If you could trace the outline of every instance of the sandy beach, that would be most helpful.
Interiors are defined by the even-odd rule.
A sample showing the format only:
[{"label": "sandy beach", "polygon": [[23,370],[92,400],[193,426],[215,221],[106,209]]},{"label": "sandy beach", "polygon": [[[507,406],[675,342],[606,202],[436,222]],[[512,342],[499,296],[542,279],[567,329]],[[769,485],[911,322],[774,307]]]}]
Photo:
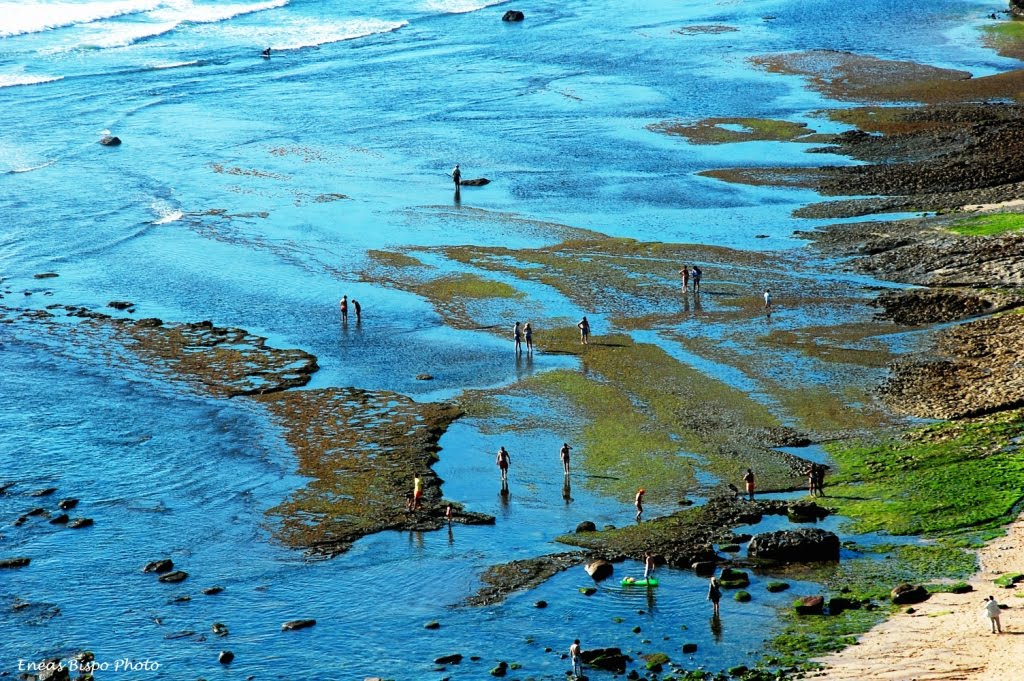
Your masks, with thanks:
[{"label": "sandy beach", "polygon": [[[897,681],[916,681],[959,680],[1014,681],[1024,678],[1024,600],[1019,589],[1003,589],[992,585],[992,580],[1002,573],[1024,571],[1024,514],[1008,528],[1008,534],[990,542],[979,553],[981,569],[969,581],[975,590],[965,594],[935,594],[927,602],[914,606],[914,614],[899,613],[863,635],[856,645],[823,659],[826,669],[818,678],[836,681],[878,679]],[[1001,604],[1008,605],[1001,618],[1003,635],[993,635],[983,611],[983,600],[993,594]]]}]

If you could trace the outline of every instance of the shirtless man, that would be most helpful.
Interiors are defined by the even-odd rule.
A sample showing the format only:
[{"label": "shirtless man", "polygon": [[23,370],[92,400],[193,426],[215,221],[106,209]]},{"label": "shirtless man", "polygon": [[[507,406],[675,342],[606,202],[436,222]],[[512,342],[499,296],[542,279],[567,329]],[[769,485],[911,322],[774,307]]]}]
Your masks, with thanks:
[{"label": "shirtless man", "polygon": [[746,492],[750,501],[754,501],[755,483],[755,477],[751,468],[748,468],[743,478]]},{"label": "shirtless man", "polygon": [[583,677],[581,651],[580,643],[579,639],[575,639],[573,643],[570,647],[569,652],[573,668],[573,674],[574,678],[578,679]]},{"label": "shirtless man", "polygon": [[642,488],[637,491],[635,498],[636,520],[639,522],[643,513],[643,497],[646,491]]},{"label": "shirtless man", "polygon": [[521,352],[522,330],[520,321],[516,321],[514,326],[513,333],[514,338],[515,352],[518,356]]},{"label": "shirtless man", "polygon": [[501,479],[503,483],[507,483],[508,470],[510,463],[510,455],[502,445],[498,451],[496,457],[496,465],[499,467],[501,475]]},{"label": "shirtless man", "polygon": [[353,299],[352,304],[355,312],[357,324],[361,323],[361,306],[358,300]]},{"label": "shirtless man", "polygon": [[678,271],[681,277],[682,285],[682,289],[684,293],[688,291],[689,273],[689,268],[685,263],[682,268]]},{"label": "shirtless man", "polygon": [[343,295],[339,305],[342,321],[344,323],[348,321],[348,302],[347,295]]},{"label": "shirtless man", "polygon": [[564,475],[569,477],[570,471],[570,451],[572,448],[566,443],[563,444],[560,450],[560,457],[563,467]]}]

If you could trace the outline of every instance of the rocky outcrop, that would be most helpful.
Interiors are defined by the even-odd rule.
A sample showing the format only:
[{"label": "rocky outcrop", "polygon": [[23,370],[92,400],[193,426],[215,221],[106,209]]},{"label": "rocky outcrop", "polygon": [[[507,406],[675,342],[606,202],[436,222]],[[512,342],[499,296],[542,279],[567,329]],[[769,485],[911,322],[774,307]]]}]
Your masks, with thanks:
[{"label": "rocky outcrop", "polygon": [[595,524],[591,521],[581,521],[577,526],[575,530],[576,533],[592,532],[596,532],[597,529]]},{"label": "rocky outcrop", "polygon": [[1015,16],[1024,16],[1024,0],[1009,0],[1009,9],[1011,13]]},{"label": "rocky outcrop", "polygon": [[188,577],[188,573],[181,571],[173,571],[159,577],[159,581],[163,583],[179,583],[183,581]]},{"label": "rocky outcrop", "polygon": [[838,536],[831,532],[817,528],[804,528],[796,530],[783,530],[755,535],[748,545],[748,556],[752,559],[768,560],[780,562],[804,562],[835,561],[839,559],[840,542]]},{"label": "rocky outcrop", "polygon": [[461,180],[460,183],[461,186],[483,186],[489,184],[491,180],[484,178],[475,178],[473,179]]},{"label": "rocky outcrop", "polygon": [[1024,338],[1024,315],[1006,314],[959,325],[940,333],[931,354],[907,357],[895,363],[890,376],[881,389],[886,402],[900,411],[926,418],[955,419],[983,415],[1024,406],[1024,367],[1019,360],[1019,349]]},{"label": "rocky outcrop", "polygon": [[101,145],[108,146],[119,146],[122,142],[120,138],[116,136],[107,135],[100,139],[99,142]]},{"label": "rocky outcrop", "polygon": [[513,10],[507,10],[502,17],[502,21],[507,22],[519,22],[523,21],[525,17],[523,11]]},{"label": "rocky outcrop", "polygon": [[586,554],[575,552],[569,552],[516,561],[488,568],[480,577],[485,586],[465,601],[466,605],[474,606],[491,605],[500,602],[511,593],[536,587],[554,575],[569,568],[578,566],[586,558]]}]

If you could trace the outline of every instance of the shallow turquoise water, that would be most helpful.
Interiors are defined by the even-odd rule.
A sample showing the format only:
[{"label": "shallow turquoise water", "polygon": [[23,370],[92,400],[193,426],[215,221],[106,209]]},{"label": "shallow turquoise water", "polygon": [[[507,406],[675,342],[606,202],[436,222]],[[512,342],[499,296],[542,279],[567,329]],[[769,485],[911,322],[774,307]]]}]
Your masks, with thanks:
[{"label": "shallow turquoise water", "polygon": [[[0,2],[0,283],[5,305],[38,308],[54,303],[103,307],[109,300],[132,300],[140,316],[235,325],[316,354],[322,367],[313,384],[396,390],[423,399],[449,398],[465,388],[489,388],[572,362],[539,354],[531,366],[513,364],[507,343],[485,332],[452,330],[423,299],[358,280],[369,248],[467,243],[521,247],[550,243],[548,234],[519,223],[466,219],[479,209],[643,239],[766,249],[796,248],[791,232],[817,224],[788,217],[812,192],[726,185],[693,173],[718,166],[847,162],[778,143],[698,148],[645,129],[661,120],[737,114],[803,119],[825,103],[798,80],[753,71],[744,59],[765,52],[816,48],[845,49],[990,73],[1010,65],[980,48],[970,27],[992,8],[974,1],[830,3],[755,0],[750,2],[525,2],[523,25],[503,25],[499,15],[513,5],[458,0],[365,4],[300,0],[237,4],[128,0],[113,2]],[[466,420],[444,436],[439,470],[446,496],[498,517],[496,527],[368,537],[337,560],[312,562],[272,542],[262,514],[303,483],[277,430],[245,405],[206,398],[108,361],[100,348],[75,348],[25,327],[0,327],[0,480],[20,481],[0,502],[0,555],[32,555],[32,568],[0,575],[0,670],[15,670],[18,660],[91,648],[101,660],[152,659],[162,667],[144,678],[237,677],[434,678],[432,658],[455,651],[484,657],[452,672],[453,678],[477,678],[499,659],[521,662],[524,676],[560,679],[567,664],[543,648],[565,649],[570,641],[674,652],[687,640],[701,645],[690,664],[717,669],[756,658],[758,642],[772,632],[774,608],[792,598],[753,588],[754,603],[727,607],[721,632],[711,631],[702,579],[666,570],[655,593],[604,586],[590,599],[577,593],[587,576],[574,569],[503,605],[479,609],[453,608],[476,589],[479,571],[495,563],[562,550],[550,540],[585,519],[622,525],[632,511],[576,479],[567,505],[556,460],[562,433],[485,434]],[[39,502],[26,493],[49,485],[77,498],[97,526],[77,533],[34,522],[16,529],[12,519]],[[166,554],[193,576],[179,587],[161,586],[138,568]],[[454,203],[446,173],[454,163],[495,181]],[[500,497],[491,453],[503,442],[516,457],[508,503]],[[342,292],[363,302],[367,318],[360,329],[338,327],[335,304]],[[690,24],[729,24],[736,33],[682,36],[672,30]],[[550,290],[536,291],[547,307],[569,318],[582,313]],[[315,616],[317,628],[284,635],[281,621]],[[238,655],[229,672],[214,663],[221,647]],[[59,607],[22,611],[9,608],[15,598]],[[119,149],[95,144],[105,130],[125,140]],[[207,634],[214,620],[232,629],[226,641]],[[210,218],[212,209],[267,217]],[[652,502],[650,515],[674,510],[668,499]],[[197,592],[216,583],[227,590],[209,598]],[[322,204],[315,198],[331,192],[351,198]],[[180,592],[194,595],[190,603],[167,605]],[[443,622],[437,632],[421,628],[431,618]],[[59,272],[58,279],[33,280],[42,271]],[[744,376],[721,376],[743,387]]]}]

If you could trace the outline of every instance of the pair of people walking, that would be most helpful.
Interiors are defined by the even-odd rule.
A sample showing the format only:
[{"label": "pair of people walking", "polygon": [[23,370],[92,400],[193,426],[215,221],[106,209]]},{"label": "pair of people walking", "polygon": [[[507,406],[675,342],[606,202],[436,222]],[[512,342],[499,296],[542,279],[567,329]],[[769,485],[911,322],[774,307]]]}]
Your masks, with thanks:
[{"label": "pair of people walking", "polygon": [[516,321],[513,330],[515,353],[520,355],[522,348],[522,341],[525,340],[527,347],[527,353],[532,355],[533,349],[533,330],[530,322],[526,322],[524,326],[520,321]]}]

